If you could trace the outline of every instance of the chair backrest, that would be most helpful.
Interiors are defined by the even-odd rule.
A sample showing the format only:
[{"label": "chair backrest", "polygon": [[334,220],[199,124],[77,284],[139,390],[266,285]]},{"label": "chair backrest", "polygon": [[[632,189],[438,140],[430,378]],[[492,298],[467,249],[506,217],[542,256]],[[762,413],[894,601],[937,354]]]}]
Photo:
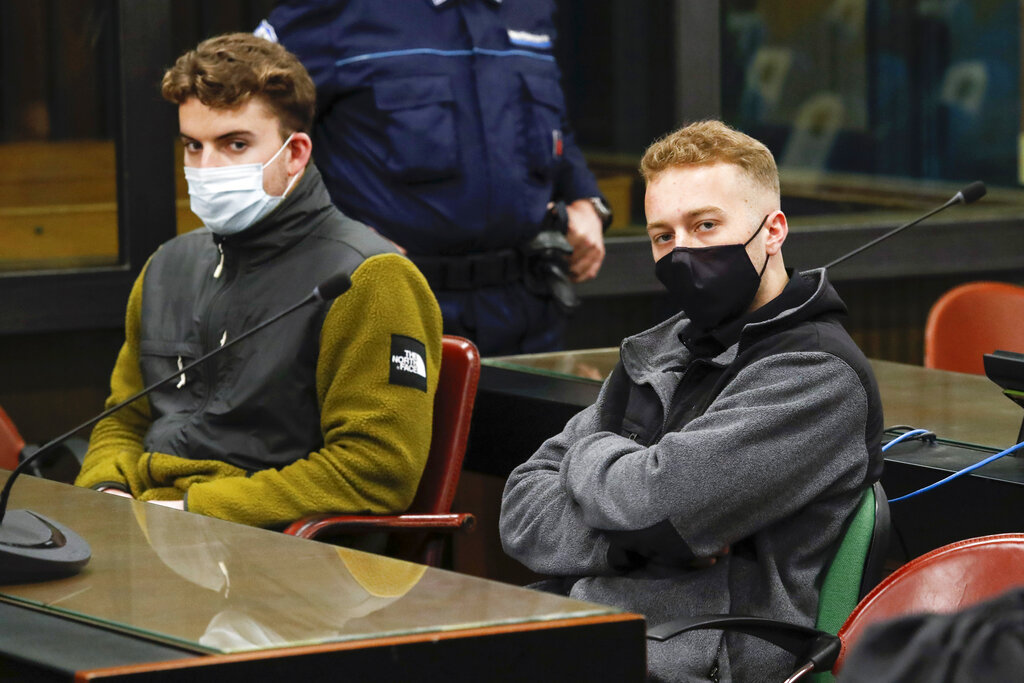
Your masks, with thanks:
[{"label": "chair backrest", "polygon": [[860,503],[849,523],[839,548],[828,569],[820,594],[816,628],[835,635],[862,598],[870,592],[880,581],[889,541],[890,523],[888,500],[879,481],[863,493]]},{"label": "chair backrest", "polygon": [[[805,626],[756,617],[725,615],[705,615],[684,617],[650,627],[647,633],[649,639],[663,641],[689,630],[710,628],[733,630],[764,639],[800,657],[807,657],[810,650],[816,652],[817,663],[827,665],[838,648],[837,633],[864,594],[869,592],[880,580],[889,542],[890,520],[888,501],[880,482],[876,482],[863,493],[859,504],[848,522],[836,553],[828,567],[819,595],[818,613],[814,630]],[[814,680],[819,683],[835,680],[829,671],[814,674]],[[803,668],[787,680],[797,680],[812,669]]]},{"label": "chair backrest", "polygon": [[870,625],[883,620],[914,613],[952,613],[998,595],[1012,588],[1024,585],[1024,534],[1002,534],[964,540],[944,546],[919,557],[904,565],[884,580],[861,601],[839,632],[842,643],[842,650],[834,668],[838,673],[848,652]]},{"label": "chair backrest", "polygon": [[442,341],[442,359],[439,380],[434,402],[432,437],[427,463],[414,499],[406,513],[435,514],[448,513],[457,488],[468,439],[470,424],[480,372],[480,355],[475,345],[467,339],[451,335],[444,335]]},{"label": "chair backrest", "polygon": [[955,287],[943,294],[930,309],[925,330],[925,367],[984,375],[983,355],[998,349],[1010,351],[1024,352],[1024,287],[1005,283],[984,281],[969,283]]},{"label": "chair backrest", "polygon": [[4,410],[0,406],[0,467],[11,471],[18,465],[20,455],[25,447],[25,442],[13,422]]}]

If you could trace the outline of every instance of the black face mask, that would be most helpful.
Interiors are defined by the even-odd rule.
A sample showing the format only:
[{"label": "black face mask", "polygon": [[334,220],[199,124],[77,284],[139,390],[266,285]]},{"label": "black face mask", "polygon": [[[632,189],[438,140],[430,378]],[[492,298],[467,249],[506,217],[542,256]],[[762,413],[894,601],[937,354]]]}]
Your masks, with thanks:
[{"label": "black face mask", "polygon": [[710,329],[736,318],[746,311],[757,292],[768,261],[758,274],[744,249],[759,232],[768,218],[767,214],[757,229],[745,243],[713,246],[700,248],[677,247],[656,262],[655,275],[668,290],[674,301],[699,328]]}]

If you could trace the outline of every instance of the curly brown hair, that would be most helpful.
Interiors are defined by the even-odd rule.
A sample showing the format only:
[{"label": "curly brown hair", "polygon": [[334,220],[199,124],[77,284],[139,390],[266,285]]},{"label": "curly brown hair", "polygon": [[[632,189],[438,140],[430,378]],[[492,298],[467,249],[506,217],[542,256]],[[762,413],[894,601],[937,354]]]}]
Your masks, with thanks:
[{"label": "curly brown hair", "polygon": [[209,38],[181,56],[163,77],[161,89],[164,98],[180,106],[193,97],[213,109],[232,109],[242,105],[254,97],[262,98],[279,120],[282,140],[294,131],[310,132],[315,114],[315,87],[310,76],[298,59],[281,45],[247,33],[231,33]]},{"label": "curly brown hair", "polygon": [[646,182],[650,183],[658,174],[672,167],[691,164],[730,163],[738,166],[758,185],[779,194],[779,174],[773,155],[763,143],[716,120],[706,120],[694,123],[673,132],[656,141],[646,150],[640,165],[640,171]]}]

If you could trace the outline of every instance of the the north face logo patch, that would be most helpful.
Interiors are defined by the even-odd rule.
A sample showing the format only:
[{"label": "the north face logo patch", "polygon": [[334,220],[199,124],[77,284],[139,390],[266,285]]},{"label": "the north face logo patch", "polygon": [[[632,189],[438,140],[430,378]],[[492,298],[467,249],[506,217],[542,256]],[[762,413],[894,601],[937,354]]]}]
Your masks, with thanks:
[{"label": "the north face logo patch", "polygon": [[425,345],[417,340],[403,335],[391,335],[389,383],[393,384],[411,387],[426,392],[427,388],[427,377]]},{"label": "the north face logo patch", "polygon": [[398,370],[405,372],[411,372],[425,378],[426,376],[426,369],[424,359],[418,354],[407,349],[404,356],[392,356],[392,362]]}]

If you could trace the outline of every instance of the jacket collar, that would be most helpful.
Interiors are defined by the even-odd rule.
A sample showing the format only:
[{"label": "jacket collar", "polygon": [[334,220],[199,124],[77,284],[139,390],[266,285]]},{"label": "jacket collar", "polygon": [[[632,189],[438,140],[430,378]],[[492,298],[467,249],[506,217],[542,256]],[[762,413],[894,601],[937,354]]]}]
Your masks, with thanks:
[{"label": "jacket collar", "polygon": [[[652,376],[688,364],[694,356],[680,341],[680,334],[685,335],[692,322],[682,313],[678,313],[650,329],[625,339],[620,347],[620,355],[624,368],[635,382],[651,381]],[[775,328],[791,326],[808,319],[828,313],[846,313],[846,307],[829,282],[824,268],[799,272],[795,277],[809,279],[814,285],[813,293],[800,305],[784,310],[768,320],[747,324],[740,334],[739,341],[707,361],[719,366],[726,366],[734,361],[741,347],[748,345],[752,340],[771,333]]]},{"label": "jacket collar", "polygon": [[228,237],[213,236],[214,241],[222,246],[225,251],[233,251],[243,254],[247,263],[254,265],[267,261],[297,243],[317,228],[323,215],[334,210],[327,190],[315,165],[310,162],[305,169],[303,175],[288,196],[272,211],[249,228]]}]

